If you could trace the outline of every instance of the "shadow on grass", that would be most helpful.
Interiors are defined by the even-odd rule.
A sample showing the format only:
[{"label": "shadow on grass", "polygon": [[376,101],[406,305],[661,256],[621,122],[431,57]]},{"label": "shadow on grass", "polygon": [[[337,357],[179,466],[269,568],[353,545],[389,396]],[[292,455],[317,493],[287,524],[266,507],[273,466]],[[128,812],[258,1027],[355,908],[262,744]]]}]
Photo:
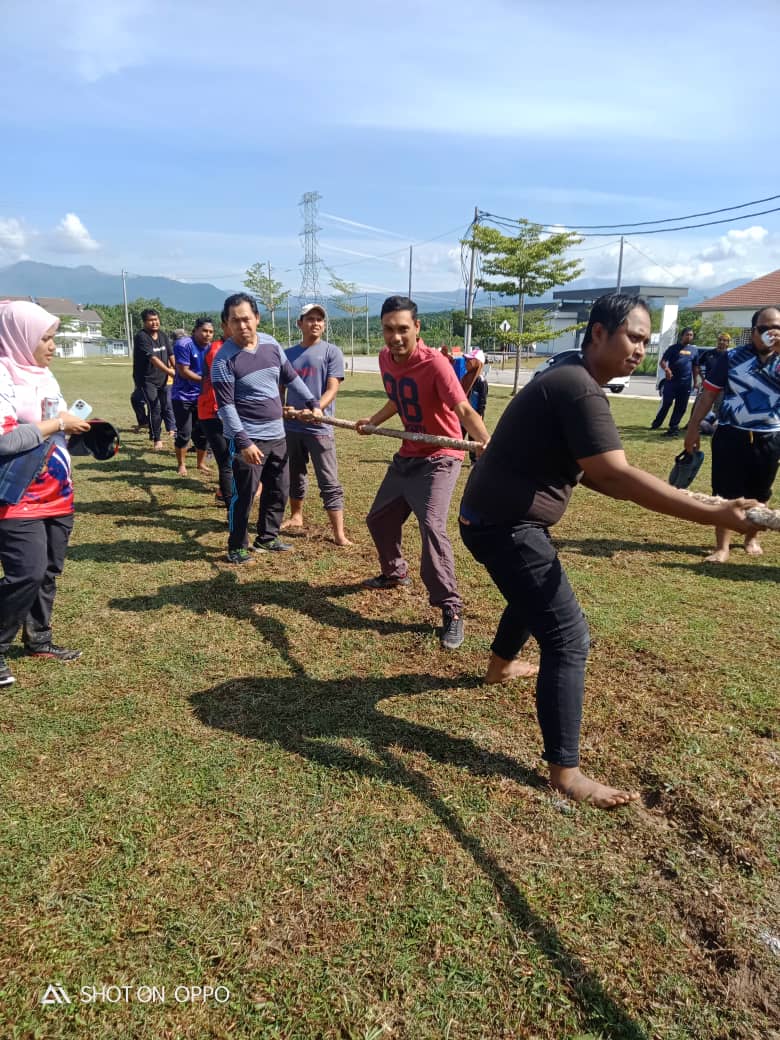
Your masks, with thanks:
[{"label": "shadow on grass", "polygon": [[633,552],[648,553],[675,553],[688,556],[699,551],[703,551],[706,547],[703,543],[699,544],[676,545],[668,542],[661,543],[655,542],[630,542],[625,540],[603,539],[594,538],[590,539],[561,539],[555,538],[555,544],[558,549],[586,556],[606,558],[611,558],[618,554]]},{"label": "shadow on grass", "polygon": [[336,602],[340,598],[359,592],[365,592],[361,585],[315,586],[300,581],[275,581],[262,578],[256,581],[238,582],[235,570],[224,570],[211,580],[163,586],[154,594],[110,601],[109,606],[117,610],[141,613],[174,605],[197,613],[218,612],[234,620],[250,622],[265,640],[273,646],[293,671],[304,676],[306,671],[297,661],[290,647],[284,626],[276,619],[257,612],[256,606],[277,606],[306,615],[317,623],[348,630],[373,630],[383,636],[402,632],[429,633],[432,626],[421,623],[406,624],[388,620],[368,618]]},{"label": "shadow on grass", "polygon": [[742,565],[729,562],[722,564],[703,560],[688,564],[664,562],[663,566],[667,568],[683,570],[721,579],[729,580],[737,582],[780,582],[780,566],[771,564],[750,564]]},{"label": "shadow on grass", "polygon": [[[541,779],[508,756],[487,751],[468,739],[452,737],[437,729],[393,717],[376,709],[380,700],[450,688],[478,685],[470,674],[442,679],[411,674],[386,678],[313,680],[301,673],[288,679],[258,677],[239,679],[193,694],[190,698],[195,714],[205,725],[276,745],[323,767],[341,770],[407,789],[453,837],[492,886],[513,926],[530,936],[569,989],[587,1025],[594,1033],[618,1040],[648,1040],[645,1031],[612,999],[586,965],[565,947],[554,927],[539,918],[514,880],[478,838],[468,832],[461,819],[436,792],[430,779],[418,770],[408,768],[390,749],[426,754],[431,760],[467,770],[477,776],[501,775],[528,786],[542,787]],[[357,739],[370,745],[373,758],[357,754],[333,742],[340,738]]]}]

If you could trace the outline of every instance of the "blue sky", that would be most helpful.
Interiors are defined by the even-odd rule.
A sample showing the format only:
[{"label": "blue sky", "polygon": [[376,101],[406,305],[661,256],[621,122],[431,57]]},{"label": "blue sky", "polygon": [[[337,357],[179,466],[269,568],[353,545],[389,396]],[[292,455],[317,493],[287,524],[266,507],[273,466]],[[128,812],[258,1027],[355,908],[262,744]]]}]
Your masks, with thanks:
[{"label": "blue sky", "polygon": [[[658,1],[639,15],[626,3],[420,0],[267,3],[232,0],[3,0],[4,57],[0,78],[0,116],[4,155],[0,210],[0,266],[21,258],[214,282],[232,289],[252,262],[271,260],[275,276],[297,291],[302,257],[300,197],[306,191],[320,191],[320,253],[326,264],[361,289],[396,291],[406,288],[408,244],[415,244],[414,292],[454,289],[462,283],[459,240],[477,206],[495,213],[566,226],[656,219],[718,208],[780,193],[780,142],[775,128],[780,7],[775,0],[701,4]],[[702,288],[780,268],[780,212],[715,227],[628,239],[623,281],[679,282]],[[587,279],[615,279],[616,237],[586,240],[580,250]]]}]

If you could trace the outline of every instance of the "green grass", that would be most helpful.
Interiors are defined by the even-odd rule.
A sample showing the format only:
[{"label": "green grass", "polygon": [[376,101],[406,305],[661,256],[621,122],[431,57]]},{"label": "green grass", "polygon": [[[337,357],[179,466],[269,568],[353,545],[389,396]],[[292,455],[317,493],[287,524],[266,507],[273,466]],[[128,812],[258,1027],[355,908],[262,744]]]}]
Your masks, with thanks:
[{"label": "green grass", "polygon": [[[452,531],[467,616],[467,641],[459,653],[443,654],[421,584],[383,596],[362,590],[358,582],[378,569],[363,519],[394,445],[337,432],[351,551],[334,549],[315,493],[307,504],[308,536],[281,558],[267,556],[237,572],[224,565],[225,524],[207,480],[177,477],[172,451],[153,456],[142,436],[125,435],[121,454],[109,464],[76,459],[77,523],[55,610],[56,637],[85,651],[81,663],[68,667],[13,657],[18,682],[0,700],[0,911],[0,1035],[11,1037],[290,1038],[569,1038],[706,1040],[776,1036],[779,962],[759,934],[779,935],[777,582],[780,575],[780,538],[767,533],[759,562],[736,550],[727,568],[702,563],[712,532],[580,490],[554,537],[593,630],[583,740],[584,762],[595,775],[642,789],[642,806],[610,814],[564,804],[544,786],[531,685],[493,691],[479,684],[502,599]],[[68,399],[81,395],[115,423],[129,425],[130,368],[115,362],[57,363],[56,371]],[[610,399],[631,459],[662,476],[677,449],[646,430],[656,403]],[[166,1003],[79,1003],[81,986],[165,986]],[[350,377],[340,393],[340,414],[351,419],[372,412],[382,395],[375,376]],[[225,985],[232,995],[225,1004],[176,1003],[172,992],[184,985]],[[46,984],[62,984],[74,999],[70,1006],[40,1006]],[[508,390],[494,389],[488,408],[492,424],[508,399]],[[413,570],[419,557],[419,534],[408,524],[406,542]],[[707,491],[707,464],[695,484]]]}]

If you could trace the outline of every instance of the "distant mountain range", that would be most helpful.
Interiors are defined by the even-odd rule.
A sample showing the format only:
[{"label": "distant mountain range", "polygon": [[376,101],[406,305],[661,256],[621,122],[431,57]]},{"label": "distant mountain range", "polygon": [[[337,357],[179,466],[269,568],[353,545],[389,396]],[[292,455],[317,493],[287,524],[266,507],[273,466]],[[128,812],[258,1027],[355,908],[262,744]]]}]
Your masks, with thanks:
[{"label": "distant mountain range", "polygon": [[[105,273],[87,265],[71,268],[30,261],[21,261],[0,270],[0,296],[64,297],[82,305],[91,304],[112,305],[122,303],[122,276]],[[127,276],[128,299],[158,299],[166,306],[190,313],[220,311],[226,296],[231,294],[208,283],[188,283],[165,277],[147,276]],[[421,314],[464,308],[464,291],[460,290],[420,293],[415,297]],[[740,285],[749,279],[739,279],[705,291],[693,290],[681,302],[685,308]],[[368,293],[369,314],[377,315],[386,294]],[[580,280],[567,288],[590,287],[592,282]],[[296,311],[299,304],[298,297],[290,296],[291,310]],[[342,314],[336,305],[328,303],[330,314]],[[485,306],[484,293],[477,298],[477,306]],[[366,295],[356,297],[355,303],[362,303]],[[399,293],[405,290],[400,286]]]}]

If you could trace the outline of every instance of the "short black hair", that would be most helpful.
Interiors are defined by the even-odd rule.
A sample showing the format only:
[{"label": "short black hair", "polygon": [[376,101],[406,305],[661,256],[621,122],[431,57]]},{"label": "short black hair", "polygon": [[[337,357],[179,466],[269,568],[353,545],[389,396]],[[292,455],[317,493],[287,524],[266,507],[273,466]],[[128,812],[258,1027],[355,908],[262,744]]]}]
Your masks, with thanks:
[{"label": "short black hair", "polygon": [[686,333],[690,333],[695,335],[695,330],[691,327],[685,327],[681,330],[680,334],[680,338],[686,334]]},{"label": "short black hair", "polygon": [[149,318],[155,316],[159,318],[159,313],[156,309],[152,308],[145,308],[141,313],[141,319],[143,323]]},{"label": "short black hair", "polygon": [[643,308],[649,315],[650,311],[648,303],[643,297],[617,293],[610,293],[599,297],[592,306],[582,343],[582,350],[591,343],[593,326],[597,323],[602,324],[611,336],[624,322],[631,311],[638,307]]},{"label": "short black hair", "polygon": [[228,320],[230,309],[245,303],[249,304],[254,314],[259,317],[259,311],[257,303],[254,297],[247,293],[243,292],[238,292],[228,297],[224,302],[221,318],[224,321]]},{"label": "short black hair", "polygon": [[413,319],[417,321],[417,316],[418,312],[416,303],[409,298],[404,296],[394,295],[384,300],[380,313],[380,320],[386,314],[401,311],[407,311],[411,312]]},{"label": "short black hair", "polygon": [[776,310],[780,311],[780,306],[772,305],[765,305],[754,313],[751,320],[751,329],[755,329],[757,327],[760,316],[767,310]]},{"label": "short black hair", "polygon": [[213,326],[213,320],[209,317],[204,315],[197,318],[194,323],[193,331],[195,331],[203,326],[208,324]]}]

